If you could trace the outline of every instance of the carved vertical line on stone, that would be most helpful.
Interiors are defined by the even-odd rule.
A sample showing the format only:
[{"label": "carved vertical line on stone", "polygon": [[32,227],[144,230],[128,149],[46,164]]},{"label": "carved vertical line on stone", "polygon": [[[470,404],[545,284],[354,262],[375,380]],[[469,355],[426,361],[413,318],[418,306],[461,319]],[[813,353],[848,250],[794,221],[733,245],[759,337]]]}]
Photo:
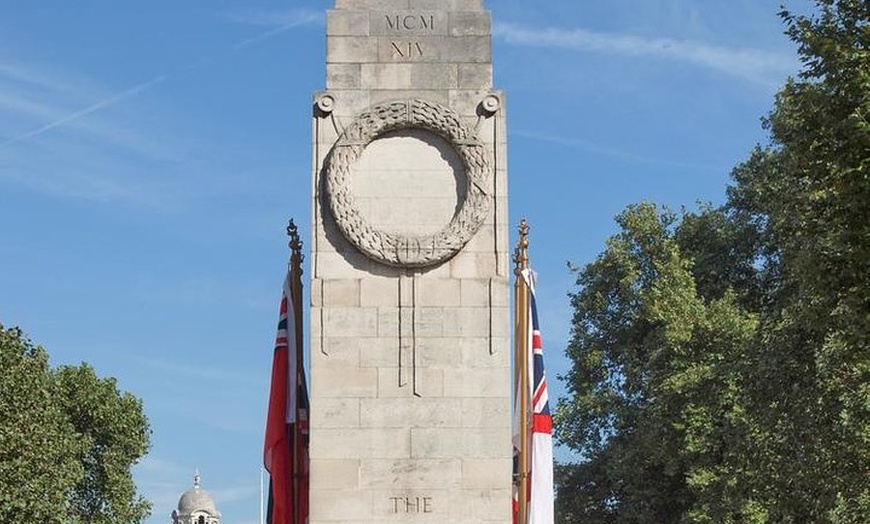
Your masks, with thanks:
[{"label": "carved vertical line on stone", "polygon": [[312,257],[311,263],[313,279],[320,278],[319,258],[320,244],[319,240],[320,234],[325,229],[317,215],[323,216],[323,213],[318,212],[322,204],[320,197],[320,176],[322,167],[320,158],[322,134],[321,129],[321,123],[322,119],[315,114],[313,126],[313,131],[314,149],[312,163],[312,185],[314,193],[314,201],[312,207],[312,216],[311,216],[314,232],[311,251]]},{"label": "carved vertical line on stone", "polygon": [[489,332],[489,355],[495,355],[495,347],[493,339],[494,330],[493,329],[494,318],[493,305],[493,292],[495,283],[495,279],[491,278],[489,279],[488,298],[488,304],[489,320],[488,324]]},{"label": "carved vertical line on stone", "polygon": [[412,308],[411,313],[412,317],[411,321],[412,351],[412,365],[413,395],[417,397],[422,397],[422,395],[418,388],[419,382],[418,378],[417,353],[416,319],[417,287],[417,277],[415,274],[412,278]]},{"label": "carved vertical line on stone", "polygon": [[[326,169],[326,158],[335,140],[330,138],[330,128],[325,121],[329,119],[334,129],[336,125],[334,113],[330,111],[326,114],[314,113],[314,128],[312,132],[314,141],[314,147],[312,163],[312,184],[314,199],[311,211],[311,217],[315,234],[312,243],[312,278],[321,278],[322,272],[319,262],[321,244],[327,242],[321,242],[321,237],[326,238],[327,223],[330,219],[325,209],[329,207],[324,200],[324,188]],[[336,134],[340,136],[340,132],[336,130]]]},{"label": "carved vertical line on stone", "polygon": [[398,387],[401,388],[407,386],[407,381],[404,376],[404,367],[403,363],[405,350],[405,337],[404,310],[405,306],[403,302],[404,281],[404,277],[401,273],[398,278],[398,338]]},{"label": "carved vertical line on stone", "polygon": [[325,320],[324,313],[325,309],[324,296],[325,298],[324,287],[322,280],[321,283],[318,287],[319,288],[320,302],[321,307],[319,309],[319,334],[321,353],[326,356],[330,356],[326,349],[325,340],[325,332],[324,334]]},{"label": "carved vertical line on stone", "polygon": [[480,132],[483,126],[483,124],[487,122],[488,118],[487,118],[480,113],[477,117],[473,130],[475,136],[479,137],[481,134]]},{"label": "carved vertical line on stone", "polygon": [[493,243],[494,255],[496,259],[495,264],[497,276],[504,276],[504,263],[499,248],[501,239],[499,234],[500,230],[499,219],[499,215],[500,211],[499,202],[498,182],[500,174],[499,142],[500,138],[499,133],[499,115],[495,115],[492,119],[493,131],[493,166],[492,177]]},{"label": "carved vertical line on stone", "polygon": [[342,132],[343,132],[344,126],[334,112],[330,114],[330,120],[332,124],[334,132],[335,132],[336,136],[341,136]]}]

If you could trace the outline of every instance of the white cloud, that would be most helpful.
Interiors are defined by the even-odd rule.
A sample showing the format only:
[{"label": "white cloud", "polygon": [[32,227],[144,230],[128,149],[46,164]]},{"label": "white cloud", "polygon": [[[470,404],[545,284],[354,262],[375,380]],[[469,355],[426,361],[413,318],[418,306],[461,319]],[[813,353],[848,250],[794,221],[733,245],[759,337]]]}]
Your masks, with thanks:
[{"label": "white cloud", "polygon": [[230,503],[242,500],[248,500],[259,496],[259,487],[257,483],[257,477],[251,474],[251,482],[242,485],[225,487],[217,487],[212,490],[216,500],[229,504]]},{"label": "white cloud", "polygon": [[252,387],[260,387],[263,382],[263,377],[255,376],[241,372],[237,369],[228,369],[210,368],[199,362],[186,362],[178,358],[172,360],[149,357],[143,357],[133,356],[128,358],[141,366],[157,371],[158,375],[162,377],[170,376],[175,379],[182,378],[192,381],[198,381],[217,382],[231,384],[239,389],[248,390]]},{"label": "white cloud", "polygon": [[0,148],[6,147],[14,144],[37,136],[57,127],[67,124],[110,106],[137,95],[142,92],[166,80],[166,75],[160,75],[113,94],[97,101],[86,107],[74,111],[67,114],[62,117],[54,119],[40,126],[6,140],[0,143]]},{"label": "white cloud", "polygon": [[50,72],[25,65],[0,62],[0,114],[3,118],[0,128],[0,154],[8,155],[4,150],[54,129],[62,127],[74,132],[80,140],[90,140],[105,145],[114,145],[145,156],[161,156],[167,153],[166,148],[136,132],[128,125],[122,125],[110,119],[97,117],[92,115],[139,94],[165,80],[165,76],[159,76],[118,92],[113,92],[90,81],[84,81],[75,74],[59,70]]},{"label": "white cloud", "polygon": [[158,521],[163,522],[165,517],[177,504],[179,497],[184,490],[190,487],[190,483],[185,485],[184,480],[192,477],[192,472],[187,467],[172,461],[156,457],[151,453],[134,466],[133,473],[138,491],[152,503],[152,518],[145,521],[148,522]]},{"label": "white cloud", "polygon": [[224,18],[231,22],[250,25],[254,25],[270,27],[295,27],[312,24],[318,24],[323,22],[324,18],[323,12],[309,9],[291,9],[280,11],[233,11],[225,13]]},{"label": "white cloud", "polygon": [[634,164],[665,166],[675,168],[715,172],[728,171],[727,166],[721,166],[710,164],[694,163],[640,155],[620,149],[603,146],[580,139],[536,133],[519,130],[510,132],[512,136],[517,136],[537,141],[546,142],[579,149],[595,155],[608,157]]},{"label": "white cloud", "polygon": [[[171,132],[173,116],[153,105],[153,99],[139,100],[142,95],[180,74],[159,75],[121,90],[113,90],[97,81],[62,68],[15,62],[0,57],[0,187],[12,187],[55,198],[114,204],[125,204],[162,213],[184,210],[192,201],[245,191],[258,174],[241,173],[235,168],[217,163],[207,155],[198,154],[205,146],[186,135]],[[200,60],[181,70],[185,72],[208,62]],[[208,184],[202,184],[201,174],[213,175]]]},{"label": "white cloud", "polygon": [[[8,112],[11,116],[21,118],[37,118],[46,121],[50,121],[59,119],[63,117],[62,109],[55,105],[42,102],[33,99],[33,94],[23,88],[19,90],[6,85],[4,90],[0,90],[0,112]],[[0,71],[0,79],[4,76],[2,71]]]},{"label": "white cloud", "polygon": [[180,156],[176,147],[163,138],[152,134],[143,127],[144,115],[130,100],[163,82],[168,77],[161,75],[120,90],[112,90],[77,73],[38,64],[22,63],[0,57],[0,183],[23,188],[43,194],[65,198],[153,205],[168,192],[166,186],[174,183],[171,176],[155,176],[155,165],[171,169]]},{"label": "white cloud", "polygon": [[238,50],[258,43],[291,29],[302,26],[322,23],[324,19],[323,12],[302,8],[279,11],[233,11],[225,13],[224,18],[230,22],[272,28],[263,33],[241,41],[233,45],[233,49]]},{"label": "white cloud", "polygon": [[[138,473],[160,474],[166,476],[176,476],[187,471],[184,466],[173,461],[161,458],[152,455],[148,455],[134,466],[134,471]],[[175,483],[170,486],[174,487]]]},{"label": "white cloud", "polygon": [[257,291],[252,289],[249,281],[227,281],[212,277],[202,276],[194,276],[175,279],[157,278],[152,275],[144,275],[136,278],[132,289],[134,298],[147,304],[160,306],[189,307],[194,309],[211,308],[223,308],[227,304],[232,304],[245,309],[260,312],[274,312],[278,299],[272,291]]},{"label": "white cloud", "polygon": [[67,71],[60,75],[56,68],[48,68],[32,63],[27,63],[16,60],[8,56],[0,56],[0,78],[6,83],[11,83],[26,87],[30,90],[45,90],[54,91],[59,88],[58,81],[62,77],[65,82],[63,87],[72,90],[79,90],[89,87],[93,87],[88,81]]},{"label": "white cloud", "polygon": [[649,38],[624,34],[596,32],[583,29],[534,28],[508,23],[500,23],[493,26],[493,35],[513,45],[562,49],[572,51],[610,54],[631,57],[647,57],[684,62],[762,84],[775,86],[781,84],[785,77],[797,70],[797,60],[792,56],[769,51],[746,48],[731,48],[710,45],[700,41],[665,38]]}]

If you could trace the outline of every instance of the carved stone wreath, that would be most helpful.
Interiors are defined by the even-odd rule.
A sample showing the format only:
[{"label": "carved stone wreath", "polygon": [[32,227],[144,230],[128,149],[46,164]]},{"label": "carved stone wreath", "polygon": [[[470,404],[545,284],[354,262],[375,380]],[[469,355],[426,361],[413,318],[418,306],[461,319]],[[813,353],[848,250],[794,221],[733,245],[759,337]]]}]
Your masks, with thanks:
[{"label": "carved stone wreath", "polygon": [[[440,263],[455,255],[476,233],[487,216],[490,205],[490,196],[487,191],[491,174],[489,157],[485,147],[454,111],[435,103],[417,99],[403,101],[394,101],[372,107],[362,113],[344,131],[332,149],[326,168],[326,191],[333,217],[345,237],[365,255],[379,262],[398,267],[425,267]],[[352,190],[351,169],[371,142],[386,133],[406,129],[420,129],[435,133],[450,143],[462,160],[467,180],[466,191],[459,208],[447,225],[437,233],[425,235],[406,235],[377,229],[363,219],[355,203]]]}]

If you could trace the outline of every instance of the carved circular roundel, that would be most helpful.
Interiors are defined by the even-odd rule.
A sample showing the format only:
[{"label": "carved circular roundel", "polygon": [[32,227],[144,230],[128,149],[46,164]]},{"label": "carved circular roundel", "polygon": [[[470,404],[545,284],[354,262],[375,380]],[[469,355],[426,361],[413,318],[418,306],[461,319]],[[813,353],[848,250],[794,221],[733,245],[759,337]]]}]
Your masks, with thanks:
[{"label": "carved circular roundel", "polygon": [[[456,254],[476,233],[488,214],[491,196],[487,193],[491,172],[489,158],[485,147],[454,111],[435,103],[417,99],[403,101],[394,101],[372,107],[360,114],[344,131],[332,149],[327,163],[325,177],[326,191],[333,217],[345,237],[365,255],[379,262],[398,267],[424,267],[441,263]],[[422,129],[439,135],[452,145],[462,160],[467,180],[466,191],[458,210],[447,225],[436,233],[418,236],[401,234],[377,229],[363,219],[355,203],[352,190],[351,170],[369,144],[386,133],[406,129]]]}]

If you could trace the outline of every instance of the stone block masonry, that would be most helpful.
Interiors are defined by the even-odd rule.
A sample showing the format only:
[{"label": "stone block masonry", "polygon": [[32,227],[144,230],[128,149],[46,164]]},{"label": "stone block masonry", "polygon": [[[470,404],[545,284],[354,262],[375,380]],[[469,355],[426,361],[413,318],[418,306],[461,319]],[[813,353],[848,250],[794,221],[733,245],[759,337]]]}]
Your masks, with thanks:
[{"label": "stone block masonry", "polygon": [[508,239],[505,113],[502,94],[492,90],[491,19],[481,0],[337,0],[327,16],[326,91],[314,95],[312,204],[310,353],[311,357],[311,524],[452,523],[509,523],[511,519],[510,350],[509,281],[512,275]]}]

